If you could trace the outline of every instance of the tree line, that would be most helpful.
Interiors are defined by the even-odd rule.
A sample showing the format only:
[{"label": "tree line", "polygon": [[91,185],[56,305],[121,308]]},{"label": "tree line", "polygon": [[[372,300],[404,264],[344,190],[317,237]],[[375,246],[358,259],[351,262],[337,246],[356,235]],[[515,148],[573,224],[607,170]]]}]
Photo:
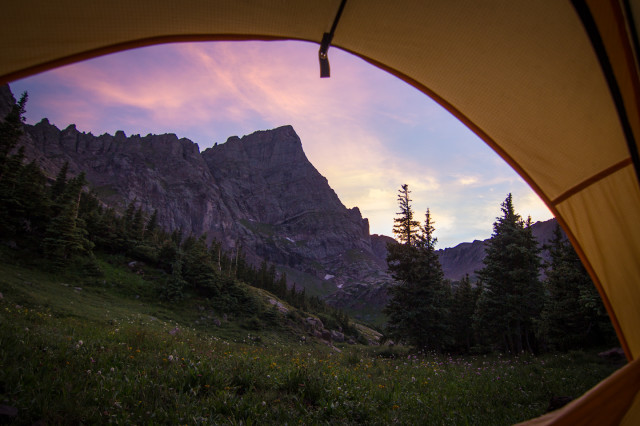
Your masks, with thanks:
[{"label": "tree line", "polygon": [[[472,284],[468,275],[455,284],[445,278],[435,250],[434,223],[428,208],[423,226],[414,218],[409,189],[407,184],[401,186],[398,195],[399,212],[394,220],[393,232],[399,242],[389,244],[387,262],[389,270],[397,283],[389,291],[390,299],[384,311],[388,318],[386,333],[387,337],[426,351],[449,351],[463,353],[493,351],[512,353],[554,351],[563,351],[609,344],[615,341],[615,333],[597,291],[574,249],[557,226],[550,244],[540,248],[532,233],[531,218],[524,220],[515,212],[512,195],[508,194],[501,206],[502,214],[493,225],[493,233],[487,244],[483,268],[476,272],[478,281]],[[548,250],[551,260],[543,264],[540,255],[542,250]],[[540,267],[544,268],[546,278],[540,279]]]},{"label": "tree line", "polygon": [[287,276],[265,261],[258,268],[249,262],[240,247],[225,250],[221,243],[204,235],[184,235],[182,230],[167,231],[158,225],[158,210],[149,214],[143,210],[137,200],[130,203],[122,214],[101,202],[95,193],[90,190],[84,172],[70,178],[68,162],[63,165],[54,179],[48,179],[35,161],[25,164],[24,146],[16,149],[24,130],[24,117],[27,95],[25,92],[0,124],[0,240],[31,258],[42,258],[45,268],[55,272],[74,270],[86,277],[100,278],[103,274],[95,253],[123,255],[164,271],[159,296],[171,301],[179,301],[188,293],[207,298],[221,312],[268,315],[272,312],[263,312],[262,304],[239,283],[244,283],[267,290],[298,310],[312,312],[320,316],[325,324],[358,335],[344,312],[328,306],[317,296],[309,297],[303,289],[287,285]]}]

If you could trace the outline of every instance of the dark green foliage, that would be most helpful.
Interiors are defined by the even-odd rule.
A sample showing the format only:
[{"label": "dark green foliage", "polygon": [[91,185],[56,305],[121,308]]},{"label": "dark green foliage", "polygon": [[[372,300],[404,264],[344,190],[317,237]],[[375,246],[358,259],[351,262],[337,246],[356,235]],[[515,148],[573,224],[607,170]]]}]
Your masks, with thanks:
[{"label": "dark green foliage", "polygon": [[56,205],[59,212],[51,221],[46,230],[43,246],[46,257],[50,259],[55,269],[62,269],[70,264],[74,257],[78,255],[88,255],[93,247],[93,243],[87,239],[87,233],[84,222],[79,216],[80,196],[86,181],[83,173],[68,182],[64,192],[57,200]]},{"label": "dark green foliage", "polygon": [[389,289],[389,301],[384,311],[388,315],[387,334],[390,338],[406,342],[421,350],[429,350],[442,351],[450,340],[449,329],[450,290],[445,280],[435,249],[436,240],[433,236],[434,229],[429,210],[427,210],[425,223],[422,228],[412,219],[413,215],[409,202],[407,185],[403,185],[398,198],[401,210],[393,230],[403,244],[389,244],[388,249],[387,263],[392,276],[398,283]]},{"label": "dark green foliage", "polygon": [[453,340],[453,344],[452,348],[457,352],[469,353],[475,344],[475,340],[473,330],[473,317],[478,297],[480,291],[480,287],[472,288],[468,274],[461,281],[456,288],[453,297],[451,308],[451,329]]},{"label": "dark green foliage", "polygon": [[[0,122],[0,167],[4,166],[6,160],[13,149],[17,146],[19,139],[24,133],[23,127],[26,104],[28,97],[27,92],[24,92],[21,97],[18,103],[14,104],[9,112],[2,122]],[[0,176],[3,174],[4,170],[0,170]]]},{"label": "dark green foliage", "polygon": [[183,299],[183,291],[185,287],[186,283],[182,276],[182,262],[177,258],[172,264],[172,269],[171,274],[168,278],[167,282],[162,294],[166,299],[175,301]]},{"label": "dark green foliage", "polygon": [[144,237],[145,241],[152,243],[157,243],[157,239],[158,227],[157,218],[158,212],[156,208],[153,213],[147,222],[145,228],[144,233]]},{"label": "dark green foliage", "polygon": [[524,222],[514,210],[511,193],[501,205],[503,214],[494,224],[494,232],[486,247],[485,266],[478,274],[483,290],[479,297],[475,318],[477,330],[486,346],[513,353],[519,353],[525,350],[531,352],[535,351],[536,345],[534,333],[534,325],[541,312],[543,300],[542,286],[538,278],[540,265],[539,250],[537,243],[531,232],[530,221]]},{"label": "dark green foliage", "polygon": [[183,274],[185,280],[195,288],[197,292],[208,297],[215,297],[219,292],[219,279],[217,278],[213,263],[206,243],[206,234],[197,239],[190,237],[186,240],[182,248],[184,253]]},{"label": "dark green foliage", "polygon": [[551,258],[546,271],[547,278],[544,283],[547,295],[542,312],[540,323],[540,338],[547,343],[550,349],[565,350],[581,347],[582,348],[611,342],[615,339],[615,335],[603,304],[594,285],[571,244],[565,239],[557,225],[554,233],[554,237],[548,248]]},{"label": "dark green foliage", "polygon": [[54,182],[51,186],[49,191],[51,200],[55,201],[64,193],[67,181],[67,176],[69,167],[69,163],[65,162],[59,171]]}]

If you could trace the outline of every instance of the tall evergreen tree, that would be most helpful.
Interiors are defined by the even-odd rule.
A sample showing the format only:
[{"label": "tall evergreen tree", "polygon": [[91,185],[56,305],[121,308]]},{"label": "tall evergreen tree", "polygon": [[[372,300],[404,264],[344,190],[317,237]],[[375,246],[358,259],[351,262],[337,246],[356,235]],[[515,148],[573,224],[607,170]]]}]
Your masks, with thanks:
[{"label": "tall evergreen tree", "polygon": [[414,220],[414,213],[411,207],[410,191],[408,188],[408,184],[403,184],[398,192],[397,200],[401,211],[396,213],[399,216],[394,219],[393,233],[401,243],[411,245],[413,245],[420,225],[418,221]]},{"label": "tall evergreen tree", "polygon": [[28,93],[24,92],[19,101],[12,106],[9,112],[0,123],[0,179],[4,172],[3,167],[12,150],[17,146],[20,138],[24,132],[24,114],[26,110],[26,103],[28,99]]},{"label": "tall evergreen tree", "polygon": [[83,254],[89,254],[94,245],[86,238],[87,234],[83,220],[78,217],[81,193],[83,188],[86,184],[85,176],[82,172],[79,176],[71,180],[66,187],[65,191],[59,198],[58,205],[60,209],[58,215],[53,218],[47,228],[43,242],[43,248],[46,256],[53,261],[54,267],[58,269],[64,268],[72,261],[75,256]]},{"label": "tall evergreen tree", "polygon": [[473,290],[468,273],[462,279],[454,292],[451,310],[451,324],[455,350],[462,352],[469,352],[474,343],[473,322],[473,317],[479,292],[477,288]]},{"label": "tall evergreen tree", "polygon": [[542,313],[540,332],[541,336],[552,349],[559,350],[566,350],[576,348],[582,348],[605,343],[616,338],[604,306],[594,285],[575,251],[567,239],[562,235],[559,226],[555,227],[553,238],[547,248],[551,257],[546,266],[546,279],[544,283],[547,295]]},{"label": "tall evergreen tree", "polygon": [[406,342],[421,350],[442,350],[446,345],[448,338],[449,299],[450,293],[444,280],[444,276],[435,249],[436,238],[433,236],[434,228],[429,209],[427,210],[425,223],[422,228],[413,218],[407,185],[402,185],[398,199],[400,209],[394,230],[402,244],[389,244],[387,261],[389,269],[397,283],[389,289],[390,296],[389,301],[384,310],[388,317],[387,328],[387,335],[394,339]]},{"label": "tall evergreen tree", "polygon": [[50,198],[54,201],[64,193],[67,182],[67,177],[69,166],[69,164],[66,160],[65,162],[58,172],[55,180],[50,187]]},{"label": "tall evergreen tree", "polygon": [[24,188],[21,181],[23,170],[24,148],[20,148],[17,153],[11,154],[16,147],[23,132],[25,107],[28,96],[25,91],[18,103],[13,104],[9,112],[0,123],[0,236],[12,238],[22,233],[21,225],[25,220],[25,207],[22,203],[21,192]]},{"label": "tall evergreen tree", "polygon": [[191,236],[186,240],[183,248],[184,252],[184,260],[182,266],[182,275],[185,281],[194,287],[202,295],[209,297],[218,295],[219,291],[217,276],[206,242],[206,234],[204,234],[197,239]]},{"label": "tall evergreen tree", "polygon": [[540,264],[539,249],[530,229],[530,219],[527,225],[515,211],[511,193],[500,206],[503,214],[494,224],[494,232],[485,249],[484,268],[477,273],[484,290],[479,297],[476,315],[476,327],[479,333],[491,347],[513,353],[518,353],[524,350],[533,352],[535,347],[534,332],[534,323],[539,317],[542,306],[542,287],[538,277]]},{"label": "tall evergreen tree", "polygon": [[157,243],[158,220],[157,215],[158,217],[158,211],[156,208],[147,222],[145,226],[144,233],[144,239],[151,243]]}]

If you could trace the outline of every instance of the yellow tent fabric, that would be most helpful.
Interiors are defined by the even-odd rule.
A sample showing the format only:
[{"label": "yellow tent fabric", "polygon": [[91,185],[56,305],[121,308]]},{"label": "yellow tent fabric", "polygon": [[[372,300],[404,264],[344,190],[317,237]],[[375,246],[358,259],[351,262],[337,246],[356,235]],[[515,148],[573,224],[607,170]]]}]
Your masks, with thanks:
[{"label": "yellow tent fabric", "polygon": [[[572,241],[602,295],[629,361],[640,358],[640,199],[638,141],[640,137],[640,87],[635,16],[640,16],[637,0],[538,0],[534,1],[474,0],[348,0],[331,43],[391,72],[438,101],[474,131],[522,175],[555,214]],[[341,0],[140,0],[82,1],[6,0],[0,14],[0,84],[66,63],[124,49],[166,42],[203,40],[290,39],[320,42],[324,32],[330,31]],[[589,394],[566,409],[581,411],[587,406],[602,405],[590,418],[598,423],[640,424],[638,362],[634,362]],[[538,420],[568,424],[566,415],[555,414]],[[613,383],[618,395],[600,391]]]}]

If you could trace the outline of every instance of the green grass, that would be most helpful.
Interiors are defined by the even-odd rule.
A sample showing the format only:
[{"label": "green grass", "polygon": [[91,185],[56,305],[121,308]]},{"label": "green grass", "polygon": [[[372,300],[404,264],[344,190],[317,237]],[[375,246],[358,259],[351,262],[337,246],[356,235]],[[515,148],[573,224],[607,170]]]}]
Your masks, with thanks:
[{"label": "green grass", "polygon": [[30,424],[42,420],[48,424],[365,424],[509,424],[543,414],[551,396],[578,396],[617,368],[589,353],[577,352],[539,357],[477,356],[473,357],[415,356],[403,348],[341,345],[338,351],[321,343],[301,343],[295,329],[282,325],[263,328],[259,333],[244,327],[241,316],[217,326],[203,320],[202,300],[188,299],[178,304],[157,301],[152,273],[143,278],[119,267],[112,258],[113,265],[101,259],[105,277],[92,283],[73,276],[53,275],[14,265],[0,264],[0,404],[18,408],[15,424]]}]

